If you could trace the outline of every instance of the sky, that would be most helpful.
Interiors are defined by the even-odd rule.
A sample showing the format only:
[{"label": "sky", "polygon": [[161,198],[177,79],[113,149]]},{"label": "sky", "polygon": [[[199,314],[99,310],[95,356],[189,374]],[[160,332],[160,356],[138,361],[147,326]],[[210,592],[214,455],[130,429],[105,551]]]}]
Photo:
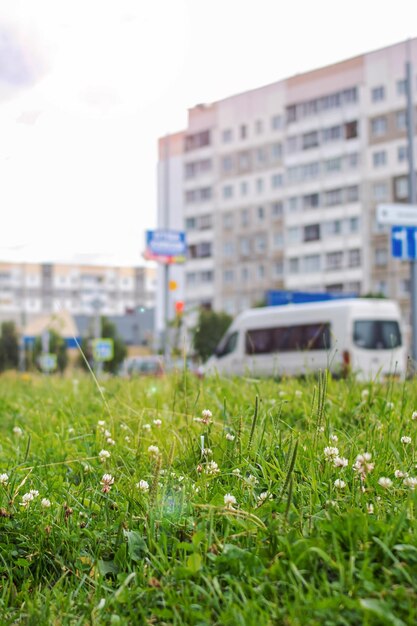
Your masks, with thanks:
[{"label": "sky", "polygon": [[378,1],[292,0],[132,0],[0,0],[0,261],[92,263],[114,265],[146,265],[143,258],[145,231],[156,227],[156,178],[158,137],[185,128],[188,109],[198,103],[206,103],[417,36],[417,14],[414,1],[398,0],[393,4]]}]

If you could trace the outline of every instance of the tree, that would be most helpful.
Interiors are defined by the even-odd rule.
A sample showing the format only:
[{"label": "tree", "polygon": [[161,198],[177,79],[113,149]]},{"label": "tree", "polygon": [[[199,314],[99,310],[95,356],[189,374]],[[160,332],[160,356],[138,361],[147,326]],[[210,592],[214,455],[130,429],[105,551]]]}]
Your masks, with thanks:
[{"label": "tree", "polygon": [[204,361],[213,354],[216,347],[222,337],[230,325],[233,318],[225,312],[217,312],[205,309],[201,309],[199,315],[197,326],[193,330],[193,343],[196,354]]},{"label": "tree", "polygon": [[3,371],[7,369],[17,369],[19,360],[19,341],[17,331],[14,322],[3,322],[1,325],[0,348],[0,371]]},{"label": "tree", "polygon": [[[101,317],[101,338],[108,338],[113,340],[114,350],[114,355],[111,361],[104,362],[103,367],[104,371],[112,373],[116,373],[127,354],[127,348],[124,342],[117,334],[115,324],[105,317]],[[81,348],[91,367],[93,368],[94,362],[91,346],[91,342],[93,338],[93,333],[91,328],[90,333],[88,337],[84,339],[81,344]],[[79,363],[85,370],[87,367],[84,358],[80,355]]]},{"label": "tree", "polygon": [[[55,354],[57,358],[57,369],[62,375],[68,364],[68,357],[67,346],[64,338],[59,335],[56,331],[51,329],[49,332],[49,354]],[[38,360],[42,352],[42,342],[41,337],[36,337],[33,352],[34,361],[37,367],[39,367]]]}]

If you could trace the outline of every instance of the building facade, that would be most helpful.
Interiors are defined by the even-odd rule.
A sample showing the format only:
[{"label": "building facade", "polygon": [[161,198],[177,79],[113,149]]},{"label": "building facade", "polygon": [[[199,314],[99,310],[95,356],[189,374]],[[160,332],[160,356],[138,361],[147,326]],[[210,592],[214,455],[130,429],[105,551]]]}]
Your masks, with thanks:
[{"label": "building facade", "polygon": [[[199,105],[190,110],[187,129],[176,135],[175,158],[167,148],[170,136],[160,140],[159,169],[159,198],[178,226],[186,230],[190,257],[180,272],[186,311],[202,305],[234,314],[264,299],[266,290],[273,289],[368,293],[378,293],[399,300],[407,323],[410,315],[409,263],[392,258],[390,248],[390,228],[376,223],[376,208],[379,203],[406,202],[408,198],[407,117],[405,66],[408,56],[407,43],[401,43],[206,105]],[[414,67],[412,91],[417,89],[417,38],[408,42]],[[158,215],[158,227],[166,225]]]},{"label": "building facade", "polygon": [[0,321],[14,321],[21,326],[40,316],[66,310],[73,315],[93,315],[98,308],[101,315],[122,315],[138,307],[151,308],[155,306],[156,281],[156,269],[145,267],[119,267],[42,263],[41,264],[0,262]]}]

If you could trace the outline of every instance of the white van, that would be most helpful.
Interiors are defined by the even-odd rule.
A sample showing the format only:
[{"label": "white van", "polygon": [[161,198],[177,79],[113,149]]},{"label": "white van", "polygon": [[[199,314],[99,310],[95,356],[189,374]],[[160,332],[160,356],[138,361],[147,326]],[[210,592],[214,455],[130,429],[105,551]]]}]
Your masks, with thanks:
[{"label": "white van", "polygon": [[395,375],[401,378],[405,378],[407,363],[406,349],[404,345],[400,309],[396,302],[383,299],[367,299],[353,298],[330,301],[287,305],[246,310],[237,316],[204,368],[205,373],[217,372],[228,375],[275,376],[302,375],[327,368],[332,372],[339,375],[349,371],[356,373],[359,379],[367,380]]}]

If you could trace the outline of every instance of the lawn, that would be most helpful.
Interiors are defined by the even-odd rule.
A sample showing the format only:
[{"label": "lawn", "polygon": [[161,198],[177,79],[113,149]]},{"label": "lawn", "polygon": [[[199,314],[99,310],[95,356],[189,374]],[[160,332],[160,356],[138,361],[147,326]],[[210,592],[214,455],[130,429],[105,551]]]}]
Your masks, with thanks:
[{"label": "lawn", "polygon": [[37,625],[115,624],[252,626],[275,625],[400,625],[417,623],[417,470],[416,466],[417,388],[414,382],[360,385],[353,379],[334,381],[322,374],[311,380],[197,379],[185,373],[159,379],[103,380],[98,387],[92,378],[80,375],[78,380],[11,375],[0,376],[0,624]]}]

